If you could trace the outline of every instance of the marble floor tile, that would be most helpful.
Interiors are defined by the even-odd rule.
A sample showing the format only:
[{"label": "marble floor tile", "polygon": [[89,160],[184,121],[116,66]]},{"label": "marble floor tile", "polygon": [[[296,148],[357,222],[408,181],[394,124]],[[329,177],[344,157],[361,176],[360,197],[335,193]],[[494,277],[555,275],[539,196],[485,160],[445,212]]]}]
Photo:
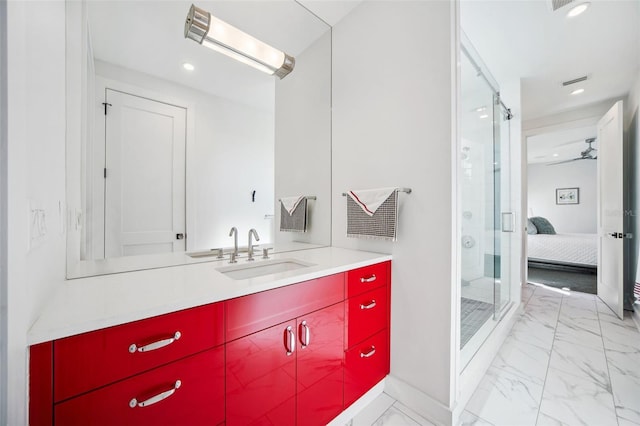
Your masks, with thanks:
[{"label": "marble floor tile", "polygon": [[495,425],[509,425],[513,426],[526,425],[535,425],[538,409],[542,395],[542,386],[529,381],[513,374],[491,367],[481,381],[466,407],[469,412]]},{"label": "marble floor tile", "polygon": [[482,419],[466,410],[461,414],[457,426],[495,426],[490,423]]},{"label": "marble floor tile", "polygon": [[560,318],[559,320],[555,335],[555,339],[577,345],[591,347],[598,349],[603,349],[603,339],[600,334],[600,330],[596,330],[589,324],[582,324],[578,322]]},{"label": "marble floor tile", "polygon": [[603,348],[596,348],[578,345],[560,340],[555,340],[549,363],[549,369],[551,369],[573,375],[579,378],[592,381],[608,391],[612,390],[607,363],[607,359]]},{"label": "marble floor tile", "polygon": [[613,350],[623,352],[631,352],[640,351],[640,334],[637,329],[631,328],[620,322],[617,323],[604,320],[600,322],[601,324],[604,347],[608,350]]},{"label": "marble floor tile", "polygon": [[540,409],[540,413],[564,423],[571,425],[617,425],[617,418],[612,395],[609,390],[590,380],[581,379],[576,376],[555,370],[550,368],[545,384],[544,392]]},{"label": "marble floor tile", "polygon": [[639,426],[640,424],[640,423],[633,422],[621,417],[618,417],[618,426]]},{"label": "marble floor tile", "polygon": [[563,305],[560,311],[560,314],[558,319],[559,323],[563,323],[567,325],[580,328],[584,330],[587,330],[597,335],[601,334],[600,322],[596,313],[583,308],[572,307]]},{"label": "marble floor tile", "polygon": [[536,426],[571,426],[556,419],[543,413],[539,413],[537,420]]},{"label": "marble floor tile", "polygon": [[521,316],[519,321],[514,325],[510,333],[511,336],[521,342],[529,343],[542,348],[550,350],[552,346],[554,338],[556,324],[551,324],[541,321],[531,314],[526,313]]},{"label": "marble floor tile", "polygon": [[420,426],[420,424],[394,406],[392,406],[383,413],[373,424],[373,426]]},{"label": "marble floor tile", "polygon": [[539,385],[543,385],[547,370],[551,350],[519,339],[511,335],[505,340],[491,366],[513,374]]},{"label": "marble floor tile", "polygon": [[385,393],[381,393],[374,401],[368,405],[353,418],[351,425],[354,426],[370,426],[387,410],[395,403],[395,399]]},{"label": "marble floor tile", "polygon": [[393,407],[399,410],[403,413],[408,416],[422,426],[435,426],[434,424],[420,415],[410,408],[398,401],[394,403]]},{"label": "marble floor tile", "polygon": [[563,307],[566,306],[574,307],[578,308],[587,309],[593,313],[597,312],[596,300],[594,295],[576,292],[573,292],[569,295],[565,295],[562,299],[562,303]]},{"label": "marble floor tile", "polygon": [[640,424],[640,352],[636,351],[632,352],[617,352],[607,350],[606,354],[608,362],[612,388],[617,415],[621,418]]}]

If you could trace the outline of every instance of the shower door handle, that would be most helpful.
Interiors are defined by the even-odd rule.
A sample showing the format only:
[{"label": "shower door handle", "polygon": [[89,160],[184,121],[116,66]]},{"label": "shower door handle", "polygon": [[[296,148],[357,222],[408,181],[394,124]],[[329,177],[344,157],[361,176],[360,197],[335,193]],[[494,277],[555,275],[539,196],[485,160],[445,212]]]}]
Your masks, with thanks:
[{"label": "shower door handle", "polygon": [[514,232],[515,224],[515,216],[513,212],[502,212],[501,215],[501,231],[504,232],[509,232],[513,233]]}]

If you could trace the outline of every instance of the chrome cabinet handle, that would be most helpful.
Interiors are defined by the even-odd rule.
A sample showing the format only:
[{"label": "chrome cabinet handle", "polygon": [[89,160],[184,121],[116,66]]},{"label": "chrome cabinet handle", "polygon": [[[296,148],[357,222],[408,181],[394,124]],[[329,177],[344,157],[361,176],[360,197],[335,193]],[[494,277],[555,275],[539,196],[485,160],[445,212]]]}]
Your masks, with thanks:
[{"label": "chrome cabinet handle", "polygon": [[374,308],[376,306],[376,302],[375,299],[373,299],[367,304],[360,304],[360,309],[362,310],[366,310]]},{"label": "chrome cabinet handle", "polygon": [[372,345],[369,350],[369,351],[365,353],[363,352],[360,353],[360,357],[363,358],[368,358],[374,355],[376,351],[375,346]]},{"label": "chrome cabinet handle", "polygon": [[377,278],[375,274],[373,274],[369,277],[365,278],[366,277],[361,277],[360,280],[361,283],[367,283],[374,282]]},{"label": "chrome cabinet handle", "polygon": [[180,339],[181,335],[181,331],[176,331],[173,337],[165,339],[145,345],[139,347],[135,344],[131,344],[129,347],[129,353],[142,352],[146,352],[156,350],[169,345]]},{"label": "chrome cabinet handle", "polygon": [[300,327],[301,344],[302,348],[307,347],[310,343],[310,329],[305,319],[301,324]]},{"label": "chrome cabinet handle", "polygon": [[287,338],[285,346],[287,356],[290,356],[295,350],[296,339],[295,338],[295,334],[291,326],[288,326],[285,331],[287,335]]},{"label": "chrome cabinet handle", "polygon": [[173,388],[152,397],[142,402],[138,402],[136,398],[130,399],[129,405],[131,408],[142,407],[146,407],[152,405],[165,399],[169,397],[174,394],[177,389],[181,387],[181,381],[177,379],[173,387]]}]

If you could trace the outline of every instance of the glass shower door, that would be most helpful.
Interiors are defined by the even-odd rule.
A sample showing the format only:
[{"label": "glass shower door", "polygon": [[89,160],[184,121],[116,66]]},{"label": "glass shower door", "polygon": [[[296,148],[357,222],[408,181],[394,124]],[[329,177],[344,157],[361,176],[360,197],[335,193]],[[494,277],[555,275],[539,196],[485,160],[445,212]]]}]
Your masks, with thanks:
[{"label": "glass shower door", "polygon": [[496,325],[501,313],[509,303],[510,227],[513,227],[513,216],[509,214],[510,201],[509,138],[509,124],[495,87],[490,84],[478,65],[480,61],[466,48],[461,56],[461,110],[460,114],[461,152],[460,186],[461,198],[461,301],[460,338],[461,358],[465,366]]}]

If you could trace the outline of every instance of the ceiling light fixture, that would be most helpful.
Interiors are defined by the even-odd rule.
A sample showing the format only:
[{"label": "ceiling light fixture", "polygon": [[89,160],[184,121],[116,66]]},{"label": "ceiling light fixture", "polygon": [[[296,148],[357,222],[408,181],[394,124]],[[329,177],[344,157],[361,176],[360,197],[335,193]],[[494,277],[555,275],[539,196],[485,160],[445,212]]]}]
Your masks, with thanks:
[{"label": "ceiling light fixture", "polygon": [[479,118],[484,119],[489,117],[488,114],[483,114],[479,116]]},{"label": "ceiling light fixture", "polygon": [[557,157],[560,155],[558,153],[554,153],[553,156],[553,157]]},{"label": "ceiling light fixture", "polygon": [[482,106],[480,107],[479,107],[474,111],[478,112],[482,112],[486,110],[486,106]]},{"label": "ceiling light fixture", "polygon": [[184,31],[185,38],[191,39],[204,46],[235,59],[271,75],[275,75],[281,79],[290,73],[295,65],[295,58],[249,35],[227,23],[213,16],[208,12],[195,6],[191,5],[185,24]]},{"label": "ceiling light fixture", "polygon": [[577,95],[583,93],[585,91],[584,88],[580,88],[575,90],[570,93],[572,95]]},{"label": "ceiling light fixture", "polygon": [[184,63],[183,64],[183,68],[188,71],[192,71],[196,68],[191,64],[186,62]]},{"label": "ceiling light fixture", "polygon": [[571,18],[579,15],[586,11],[590,5],[589,1],[578,5],[569,10],[568,14],[567,12],[567,17]]}]

